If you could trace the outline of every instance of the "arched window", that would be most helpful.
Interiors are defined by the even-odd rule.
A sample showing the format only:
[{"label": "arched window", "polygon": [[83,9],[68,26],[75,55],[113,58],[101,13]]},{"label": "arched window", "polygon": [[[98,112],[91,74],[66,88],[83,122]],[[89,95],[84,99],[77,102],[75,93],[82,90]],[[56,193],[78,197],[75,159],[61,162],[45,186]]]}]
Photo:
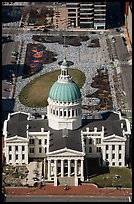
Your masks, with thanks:
[{"label": "arched window", "polygon": [[56,114],[58,117],[58,110],[56,110]]},{"label": "arched window", "polygon": [[64,110],[64,116],[66,116],[66,110]]},{"label": "arched window", "polygon": [[74,116],[74,110],[72,110],[72,116]]},{"label": "arched window", "polygon": [[62,116],[62,110],[60,110],[60,116]]}]

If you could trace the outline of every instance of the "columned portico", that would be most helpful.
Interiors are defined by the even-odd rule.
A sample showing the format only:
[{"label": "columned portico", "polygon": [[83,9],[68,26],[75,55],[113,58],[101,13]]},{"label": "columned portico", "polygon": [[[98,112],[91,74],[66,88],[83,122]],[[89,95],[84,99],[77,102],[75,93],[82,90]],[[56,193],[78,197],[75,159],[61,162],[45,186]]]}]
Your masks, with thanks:
[{"label": "columned portico", "polygon": [[[82,157],[74,158],[66,157],[62,158],[58,157],[52,157],[48,159],[48,180],[53,180],[53,178],[55,179],[59,177],[64,177],[69,178],[69,177],[77,179],[80,178],[83,182],[84,178],[84,169],[83,162],[84,158]],[[52,167],[53,165],[53,169]]]}]

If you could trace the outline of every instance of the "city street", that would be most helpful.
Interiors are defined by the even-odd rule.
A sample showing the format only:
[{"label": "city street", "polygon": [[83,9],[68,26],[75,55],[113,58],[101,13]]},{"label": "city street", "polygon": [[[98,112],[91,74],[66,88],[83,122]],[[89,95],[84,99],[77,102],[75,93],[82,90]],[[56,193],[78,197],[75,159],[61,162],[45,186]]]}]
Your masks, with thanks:
[{"label": "city street", "polygon": [[112,202],[130,202],[130,201],[129,197],[115,197],[111,196],[113,197],[106,196],[108,197],[100,196],[102,197],[93,196],[89,197],[91,196],[52,196],[49,195],[45,196],[7,196],[6,202],[63,202],[61,203],[66,202],[82,202],[80,203],[85,202],[109,202],[107,203]]}]

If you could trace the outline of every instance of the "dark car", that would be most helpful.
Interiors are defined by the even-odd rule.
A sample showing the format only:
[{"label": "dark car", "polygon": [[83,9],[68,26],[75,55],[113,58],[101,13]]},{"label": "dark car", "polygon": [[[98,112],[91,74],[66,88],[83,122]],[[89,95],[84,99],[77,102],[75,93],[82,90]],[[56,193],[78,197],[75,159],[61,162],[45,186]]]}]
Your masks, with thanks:
[{"label": "dark car", "polygon": [[6,202],[6,194],[2,192],[2,202]]},{"label": "dark car", "polygon": [[48,32],[50,30],[47,29],[45,29],[41,32]]},{"label": "dark car", "polygon": [[42,116],[38,113],[33,113],[32,116],[37,117],[41,118],[40,117]]}]

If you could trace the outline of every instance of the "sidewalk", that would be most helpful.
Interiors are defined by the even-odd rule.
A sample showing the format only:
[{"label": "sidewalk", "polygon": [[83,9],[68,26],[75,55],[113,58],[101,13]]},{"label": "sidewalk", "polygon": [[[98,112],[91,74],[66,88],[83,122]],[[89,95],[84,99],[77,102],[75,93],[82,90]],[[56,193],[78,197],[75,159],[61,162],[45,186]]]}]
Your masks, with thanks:
[{"label": "sidewalk", "polygon": [[79,196],[83,195],[87,196],[94,196],[92,195],[99,196],[128,196],[126,197],[132,196],[132,189],[124,189],[118,190],[115,188],[98,188],[94,185],[90,184],[92,185],[74,186],[69,187],[69,190],[64,191],[64,186],[45,186],[41,188],[37,187],[38,188],[21,188],[15,187],[17,188],[8,187],[4,188],[6,189],[6,195],[45,195],[74,195]]}]

